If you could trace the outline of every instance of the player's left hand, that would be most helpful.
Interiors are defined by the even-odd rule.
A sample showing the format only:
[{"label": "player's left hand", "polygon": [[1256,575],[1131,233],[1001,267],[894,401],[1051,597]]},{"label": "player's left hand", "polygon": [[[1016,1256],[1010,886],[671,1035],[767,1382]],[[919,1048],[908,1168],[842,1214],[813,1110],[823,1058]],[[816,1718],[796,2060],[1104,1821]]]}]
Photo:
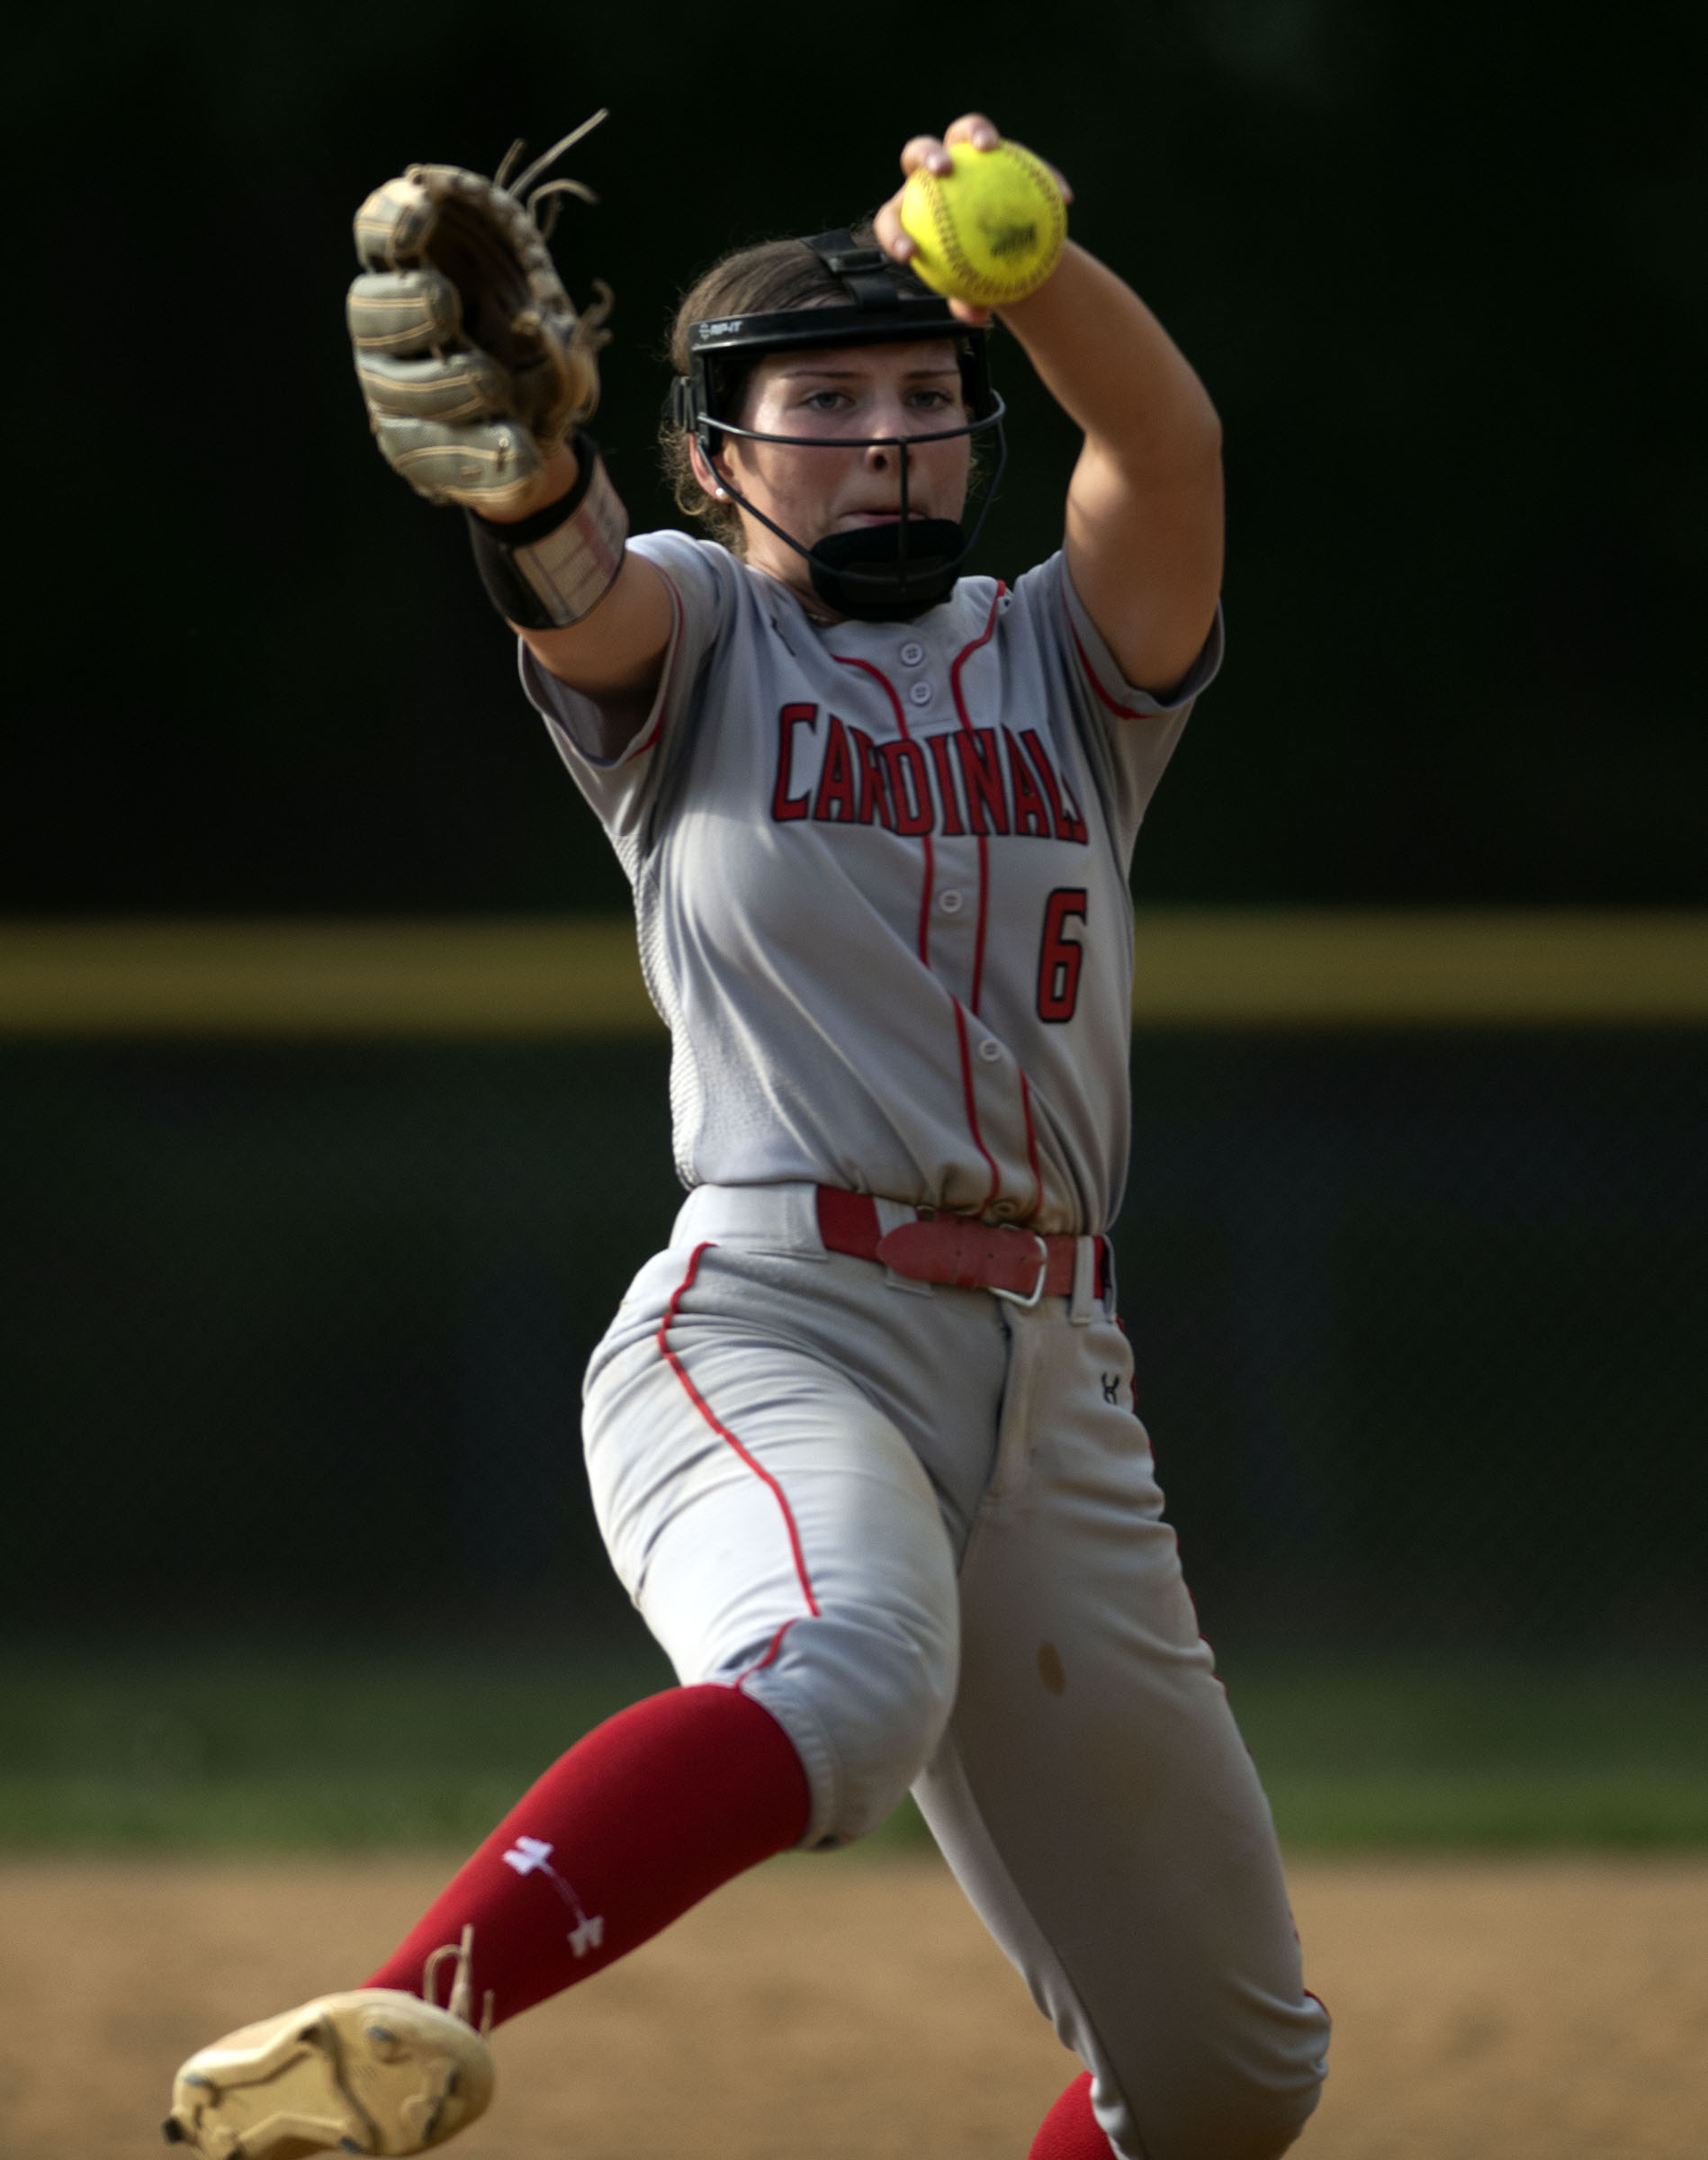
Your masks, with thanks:
[{"label": "player's left hand", "polygon": [[[944,177],[953,170],[949,147],[962,143],[981,151],[993,149],[1002,138],[994,122],[987,115],[971,112],[953,121],[941,138],[925,135],[913,137],[903,148],[900,161],[903,179],[921,168]],[[876,214],[875,226],[877,242],[895,261],[905,264],[916,250],[916,244],[902,225],[900,212],[902,190],[898,189]],[[973,326],[988,323],[993,312],[991,308],[953,299],[948,303],[953,315]],[[1047,168],[1068,204],[1074,200],[1073,189],[1053,165]]]},{"label": "player's left hand", "polygon": [[[418,164],[373,192],[355,213],[355,238],[362,270],[350,287],[346,307],[358,378],[378,447],[388,463],[428,500],[456,502],[484,515],[517,516],[536,506],[566,436],[595,410],[599,387],[597,354],[608,337],[609,289],[598,282],[598,303],[577,314],[546,247],[559,192],[592,197],[580,183],[562,179],[534,186],[556,156],[605,116],[602,112],[527,169],[517,182],[526,200],[503,182],[449,166]],[[542,200],[549,204],[544,222],[535,214]]]}]

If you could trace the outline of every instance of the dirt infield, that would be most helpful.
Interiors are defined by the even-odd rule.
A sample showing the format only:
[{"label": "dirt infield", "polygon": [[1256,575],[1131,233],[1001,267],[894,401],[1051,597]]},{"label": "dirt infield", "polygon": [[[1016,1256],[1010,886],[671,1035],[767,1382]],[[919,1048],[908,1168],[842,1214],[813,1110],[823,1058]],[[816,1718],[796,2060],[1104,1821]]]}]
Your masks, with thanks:
[{"label": "dirt infield", "polygon": [[[936,1864],[854,1857],[780,1862],[732,1886],[620,1967],[501,2032],[497,2108],[454,2148],[467,2160],[1021,2160],[1031,2127],[1073,2069]],[[1510,1863],[1306,1863],[1291,1872],[1311,1979],[1337,2014],[1335,2075],[1298,2153],[1313,2160],[1696,2160],[1708,2146],[1708,1862],[1583,1860]],[[161,2150],[155,2128],[176,2060],[220,2030],[357,1976],[377,1960],[442,1879],[432,1862],[171,1863],[14,1863],[1,1868],[0,2064],[7,2102],[0,2149],[26,2160],[130,2160]]]}]

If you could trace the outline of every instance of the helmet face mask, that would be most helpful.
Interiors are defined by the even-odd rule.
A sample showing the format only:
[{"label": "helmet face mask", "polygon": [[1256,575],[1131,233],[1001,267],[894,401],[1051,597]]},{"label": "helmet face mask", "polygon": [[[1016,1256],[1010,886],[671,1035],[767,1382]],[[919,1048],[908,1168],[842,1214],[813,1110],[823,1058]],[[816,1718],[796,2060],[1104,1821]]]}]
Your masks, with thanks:
[{"label": "helmet face mask", "polygon": [[[900,481],[900,516],[894,522],[829,536],[808,546],[726,483],[724,491],[740,507],[806,561],[814,590],[837,614],[865,620],[907,620],[948,598],[983,525],[1006,461],[1003,402],[989,385],[985,329],[957,321],[944,301],[912,291],[900,268],[875,247],[859,248],[844,230],[817,236],[805,242],[840,281],[852,302],[695,322],[688,332],[688,372],[672,383],[670,418],[693,438],[709,466],[727,437],[799,447],[896,450]],[[727,410],[740,397],[753,363],[768,354],[942,340],[953,345],[968,418],[959,425],[906,436],[828,438],[760,432],[738,424]],[[997,463],[970,536],[954,520],[913,517],[908,504],[910,453],[925,444],[980,436],[988,431],[997,437]]]}]

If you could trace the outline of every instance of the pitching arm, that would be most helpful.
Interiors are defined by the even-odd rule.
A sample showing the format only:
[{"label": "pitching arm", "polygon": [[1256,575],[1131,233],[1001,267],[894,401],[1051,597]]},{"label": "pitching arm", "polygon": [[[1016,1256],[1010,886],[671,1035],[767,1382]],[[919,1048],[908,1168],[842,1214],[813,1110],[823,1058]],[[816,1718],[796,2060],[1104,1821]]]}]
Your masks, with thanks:
[{"label": "pitching arm", "polygon": [[[1200,382],[1149,308],[1117,274],[1070,240],[1054,274],[1029,297],[997,310],[1056,400],[1083,432],[1084,441],[1066,496],[1065,550],[1073,584],[1129,682],[1157,694],[1171,690],[1191,667],[1211,626],[1222,574],[1223,518],[1220,421]],[[944,140],[917,138],[903,154],[903,169],[950,170],[946,143],[964,141],[988,149],[1001,138],[989,119],[974,113],[954,122]],[[913,250],[893,199],[878,215],[877,237],[891,255],[903,262]],[[954,312],[970,321],[984,320],[991,311],[955,301]]]}]

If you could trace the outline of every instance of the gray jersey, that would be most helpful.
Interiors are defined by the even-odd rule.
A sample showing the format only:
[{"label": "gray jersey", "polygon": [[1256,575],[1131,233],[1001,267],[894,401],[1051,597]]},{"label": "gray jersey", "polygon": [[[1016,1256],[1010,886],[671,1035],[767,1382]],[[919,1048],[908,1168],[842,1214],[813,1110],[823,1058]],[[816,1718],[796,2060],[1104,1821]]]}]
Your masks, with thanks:
[{"label": "gray jersey", "polygon": [[963,578],[948,600],[912,623],[815,625],[787,590],[712,544],[662,531],[631,544],[669,580],[678,619],[654,710],[624,755],[600,758],[597,708],[523,654],[523,680],[576,781],[603,822],[634,887],[647,987],[671,1031],[675,1157],[684,1184],[824,1184],[1054,1231],[1099,1231],[1119,1206],[1128,1160],[1132,918],[1127,872],[1141,817],[1195,699],[1220,662],[1220,626],[1168,706],[1125,683],[1056,556],[1006,590],[991,579]]}]

